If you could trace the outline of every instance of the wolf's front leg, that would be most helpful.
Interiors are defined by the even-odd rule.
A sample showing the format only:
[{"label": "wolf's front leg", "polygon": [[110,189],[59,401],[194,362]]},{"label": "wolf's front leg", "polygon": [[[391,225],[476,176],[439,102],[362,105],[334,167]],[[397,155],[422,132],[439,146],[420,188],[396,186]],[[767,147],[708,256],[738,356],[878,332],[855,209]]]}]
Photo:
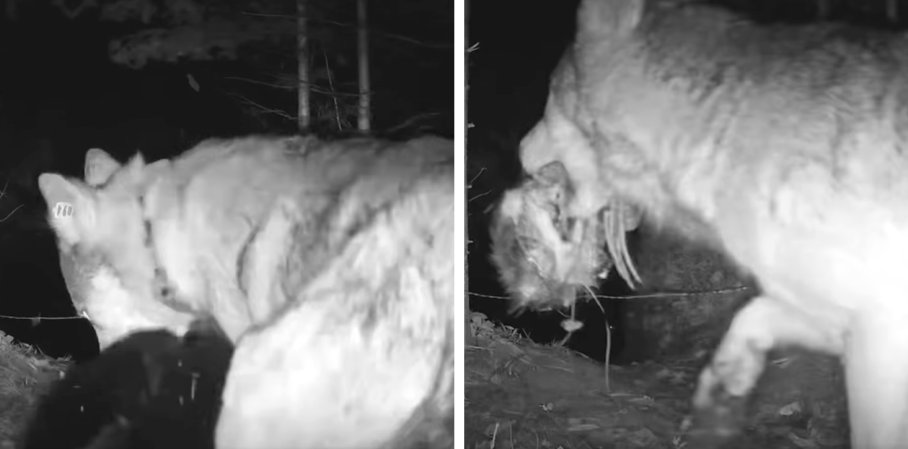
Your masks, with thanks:
[{"label": "wolf's front leg", "polygon": [[760,296],[754,299],[737,313],[712,360],[701,373],[698,387],[693,399],[696,419],[696,436],[706,434],[720,438],[726,438],[736,434],[744,417],[744,405],[764,369],[768,352],[774,348],[789,346],[796,346],[828,353],[841,354],[843,350],[842,334],[837,329],[821,325],[809,316],[786,303],[767,296]]}]

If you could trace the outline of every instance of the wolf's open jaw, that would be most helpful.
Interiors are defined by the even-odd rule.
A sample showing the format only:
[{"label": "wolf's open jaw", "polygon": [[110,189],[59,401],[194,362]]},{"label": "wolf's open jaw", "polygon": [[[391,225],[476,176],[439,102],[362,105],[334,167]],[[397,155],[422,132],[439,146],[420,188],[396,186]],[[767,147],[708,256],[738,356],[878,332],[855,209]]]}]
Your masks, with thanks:
[{"label": "wolf's open jaw", "polygon": [[547,308],[553,306],[570,306],[576,299],[578,290],[593,288],[613,266],[631,287],[642,282],[627,251],[625,234],[639,226],[640,216],[636,209],[617,200],[591,217],[572,217],[570,207],[576,191],[571,184],[563,165],[557,161],[528,178],[518,187],[506,192],[494,217],[492,227],[492,260],[498,269],[504,284],[517,303],[517,308]]}]

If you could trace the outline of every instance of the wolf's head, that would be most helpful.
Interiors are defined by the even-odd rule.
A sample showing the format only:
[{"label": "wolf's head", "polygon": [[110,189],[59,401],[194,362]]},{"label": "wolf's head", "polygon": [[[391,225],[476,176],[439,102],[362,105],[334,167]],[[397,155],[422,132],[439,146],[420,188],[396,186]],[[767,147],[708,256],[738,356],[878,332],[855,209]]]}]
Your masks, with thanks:
[{"label": "wolf's head", "polygon": [[38,184],[49,210],[48,220],[57,237],[61,268],[74,305],[79,312],[88,316],[96,331],[102,349],[123,336],[136,330],[166,327],[181,336],[192,317],[169,307],[160,300],[164,295],[153,252],[150,248],[149,226],[144,216],[143,196],[148,186],[169,162],[165,160],[146,165],[139,154],[123,166],[102,150],[93,149],[86,152],[85,181],[63,177],[58,174],[46,173],[39,175]]},{"label": "wolf's head", "polygon": [[573,304],[578,289],[594,286],[614,266],[631,286],[640,281],[626,250],[624,235],[639,224],[640,214],[628,206],[615,201],[593,217],[570,217],[568,204],[574,192],[561,162],[552,162],[524,181],[520,186],[506,192],[494,216],[491,229],[492,247],[492,261],[498,269],[503,284],[519,307],[540,308]]},{"label": "wolf's head", "polygon": [[646,6],[645,0],[582,0],[577,15],[577,33],[574,44],[568,48],[551,76],[549,96],[543,118],[523,139],[520,146],[520,159],[528,178],[518,187],[505,193],[492,222],[492,259],[508,292],[516,301],[518,307],[542,308],[573,304],[578,289],[596,286],[597,278],[606,275],[613,266],[632,288],[640,280],[627,252],[624,233],[638,227],[642,212],[613,185],[602,165],[631,168],[637,161],[634,151],[624,151],[619,140],[603,143],[610,135],[604,135],[599,128],[611,119],[598,104],[590,104],[590,97],[600,98],[605,95],[597,81],[622,67],[623,59],[634,56]]}]

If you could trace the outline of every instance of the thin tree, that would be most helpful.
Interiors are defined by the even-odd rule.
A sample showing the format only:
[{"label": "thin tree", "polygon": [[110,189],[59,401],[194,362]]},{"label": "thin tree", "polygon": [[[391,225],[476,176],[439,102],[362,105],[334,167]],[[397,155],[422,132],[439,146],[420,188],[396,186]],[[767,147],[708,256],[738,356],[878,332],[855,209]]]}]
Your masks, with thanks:
[{"label": "thin tree", "polygon": [[899,23],[899,0],[886,0],[886,16],[890,23]]},{"label": "thin tree", "polygon": [[[423,72],[437,72],[443,51],[452,46],[448,36],[428,30],[435,40],[424,41],[396,30],[409,27],[421,33],[428,31],[419,25],[429,22],[443,23],[452,10],[453,0],[389,0],[382,4],[384,9],[369,11],[366,0],[350,2],[298,0],[292,3],[257,0],[224,1],[220,0],[39,0],[56,7],[66,18],[83,20],[93,18],[103,22],[123,23],[127,32],[111,39],[108,50],[112,62],[138,70],[152,63],[171,63],[184,70],[189,86],[198,93],[208,86],[229,97],[263,128],[307,133],[314,130],[344,132],[356,126],[360,132],[371,133],[376,125],[373,109],[387,104],[390,113],[382,113],[385,131],[402,127],[393,125],[407,110],[408,104],[419,108],[417,117],[435,117],[437,112],[426,112],[421,95],[411,96],[413,84],[394,85],[383,82],[382,76],[407,66],[411,78]],[[0,13],[15,21],[22,15],[17,6],[34,0],[1,0]],[[242,61],[220,73],[198,62]],[[371,47],[376,47],[383,58],[377,62],[371,59]],[[378,98],[372,86],[380,82],[384,89]],[[381,98],[392,98],[396,101],[381,102]]]},{"label": "thin tree", "polygon": [[358,130],[363,133],[367,133],[371,131],[371,111],[369,57],[369,33],[367,11],[367,0],[357,0],[357,14],[358,30],[357,34],[358,48],[359,99],[358,116]]},{"label": "thin tree", "polygon": [[297,0],[297,69],[299,82],[297,91],[298,101],[297,122],[298,132],[301,134],[308,134],[310,129],[311,120],[310,113],[310,85],[308,31],[308,0]]},{"label": "thin tree", "polygon": [[817,0],[818,18],[821,20],[826,20],[829,18],[831,7],[830,0]]}]

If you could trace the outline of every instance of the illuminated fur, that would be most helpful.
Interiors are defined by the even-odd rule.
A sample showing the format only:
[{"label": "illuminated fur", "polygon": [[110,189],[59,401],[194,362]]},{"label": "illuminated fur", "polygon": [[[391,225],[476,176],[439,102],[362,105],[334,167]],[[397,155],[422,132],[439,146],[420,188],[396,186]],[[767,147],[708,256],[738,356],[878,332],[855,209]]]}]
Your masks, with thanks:
[{"label": "illuminated fur", "polygon": [[[323,142],[313,138],[250,138],[206,141],[176,159],[146,165],[138,156],[122,167],[98,149],[87,153],[85,183],[46,173],[39,180],[59,242],[62,264],[76,307],[86,311],[98,331],[102,347],[134,330],[165,327],[181,336],[195,315],[211,314],[237,345],[224,393],[225,403],[218,429],[218,447],[375,447],[392,443],[405,426],[421,416],[429,421],[453,416],[454,216],[453,146],[449,140],[425,138],[399,143],[363,139]],[[60,202],[74,205],[72,216],[56,216],[53,211]]]},{"label": "illuminated fur", "polygon": [[[593,229],[599,225],[604,210],[628,204],[657,224],[675,230],[694,241],[720,248],[757,277],[764,293],[739,312],[701,380],[694,402],[701,411],[710,409],[719,396],[743,397],[755,386],[769,349],[792,344],[844,356],[854,448],[908,447],[908,357],[908,302],[905,297],[908,286],[908,163],[908,42],[903,35],[876,33],[835,25],[760,27],[726,12],[700,5],[644,4],[644,0],[584,0],[579,10],[577,38],[554,72],[545,116],[521,142],[521,161],[532,180],[553,166],[564,168],[560,188],[571,194],[562,200],[561,215],[529,219],[526,209],[501,207],[502,220],[538,224],[537,235],[553,224],[578,221]],[[551,290],[560,282],[572,288],[593,282],[585,276],[546,279]],[[512,197],[527,194],[526,182]],[[595,272],[590,267],[579,266],[579,273]],[[513,232],[499,240],[519,239]],[[576,257],[591,264],[596,258]],[[510,274],[504,280],[524,278]]]}]

